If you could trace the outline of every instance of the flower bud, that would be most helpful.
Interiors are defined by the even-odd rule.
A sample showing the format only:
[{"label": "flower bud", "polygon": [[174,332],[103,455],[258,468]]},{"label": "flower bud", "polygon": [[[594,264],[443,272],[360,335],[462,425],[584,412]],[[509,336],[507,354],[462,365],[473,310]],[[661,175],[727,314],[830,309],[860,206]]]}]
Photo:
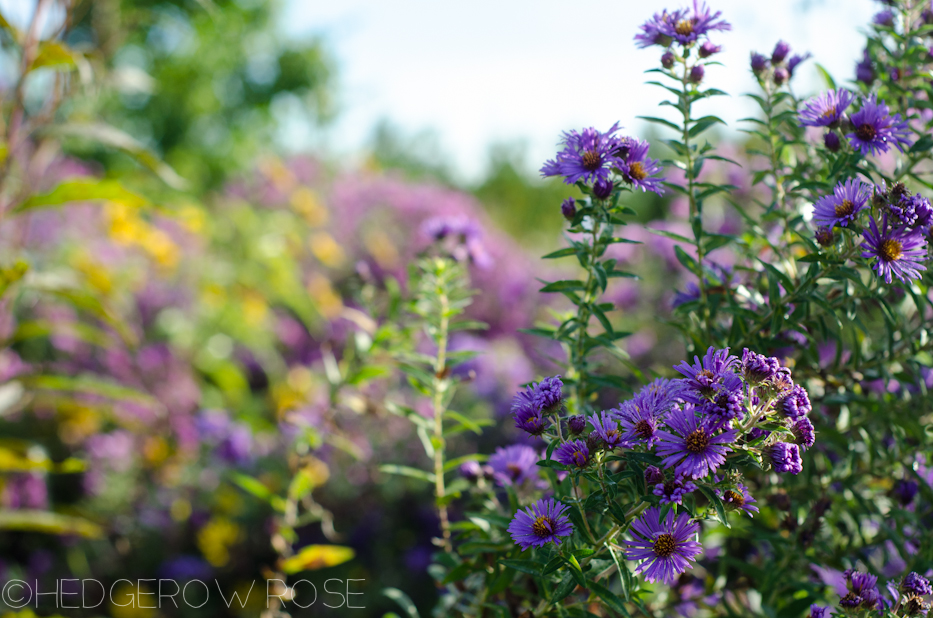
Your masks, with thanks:
[{"label": "flower bud", "polygon": [[608,179],[598,179],[593,187],[593,191],[594,195],[597,199],[604,200],[611,196],[614,186],[613,182]]},{"label": "flower bud", "polygon": [[566,219],[571,220],[575,217],[576,213],[575,200],[571,197],[563,201],[561,205],[561,210],[562,214]]},{"label": "flower bud", "polygon": [[790,77],[790,73],[786,67],[783,66],[775,68],[773,76],[774,82],[777,85],[781,85],[787,81]]},{"label": "flower bud", "polygon": [[830,131],[825,134],[823,139],[825,147],[831,152],[837,152],[841,146],[841,142],[839,137],[837,133]]},{"label": "flower bud", "polygon": [[722,47],[718,46],[707,40],[700,46],[698,54],[702,58],[706,58],[715,54],[721,51]]},{"label": "flower bud", "polygon": [[765,56],[754,52],[751,57],[751,69],[755,75],[759,76],[767,70],[769,61]]},{"label": "flower bud", "polygon": [[675,60],[675,56],[669,51],[661,55],[661,63],[663,67],[669,69],[673,67]]},{"label": "flower bud", "polygon": [[782,63],[790,52],[790,45],[784,41],[779,41],[776,45],[772,53],[771,62],[776,65]]},{"label": "flower bud", "polygon": [[586,420],[584,416],[580,415],[573,415],[568,420],[568,428],[572,434],[578,434],[583,432],[586,426]]},{"label": "flower bud", "polygon": [[694,66],[691,70],[689,78],[690,82],[695,84],[699,84],[703,80],[705,73],[705,69],[703,65],[698,64]]}]

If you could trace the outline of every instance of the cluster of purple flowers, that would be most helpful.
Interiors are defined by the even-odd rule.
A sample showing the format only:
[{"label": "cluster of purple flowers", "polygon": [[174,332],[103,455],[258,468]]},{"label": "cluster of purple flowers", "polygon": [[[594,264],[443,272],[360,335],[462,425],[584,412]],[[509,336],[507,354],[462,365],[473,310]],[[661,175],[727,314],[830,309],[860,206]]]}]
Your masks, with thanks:
[{"label": "cluster of purple flowers", "polygon": [[511,410],[515,421],[515,426],[533,436],[541,436],[550,424],[550,420],[546,416],[559,410],[562,400],[562,383],[559,376],[553,376],[531,385],[513,399]]},{"label": "cluster of purple flowers", "polygon": [[[835,186],[833,194],[822,197],[814,204],[813,221],[822,226],[817,232],[817,238],[825,247],[832,244],[832,230],[833,226],[852,228],[860,213],[874,207],[882,214],[880,227],[875,216],[870,214],[867,227],[863,229],[862,258],[873,259],[873,270],[889,285],[895,277],[902,282],[920,278],[920,272],[927,268],[921,263],[927,259],[926,237],[933,222],[933,207],[929,200],[919,195],[913,195],[899,182],[889,188],[884,184],[874,187],[857,179],[849,179]],[[821,235],[828,238],[825,243]]]},{"label": "cluster of purple flowers", "polygon": [[775,46],[770,58],[757,52],[752,52],[750,63],[752,71],[758,79],[764,81],[770,79],[775,85],[779,86],[789,81],[793,76],[795,70],[798,65],[811,57],[810,52],[802,55],[796,54],[790,57],[790,45],[781,39]]},{"label": "cluster of purple flowers", "polygon": [[[546,417],[547,403],[537,402],[543,392],[553,393],[557,378],[549,378],[517,395],[513,408],[517,426],[533,436],[547,435],[548,439],[561,441],[553,450],[553,460],[566,467],[572,475],[601,463],[605,455],[619,448],[655,453],[659,464],[648,466],[644,473],[645,482],[659,505],[682,505],[686,496],[697,490],[701,483],[710,485],[725,508],[753,515],[758,511],[755,499],[736,471],[717,476],[734,444],[742,439],[778,472],[797,474],[802,470],[801,450],[814,445],[814,427],[807,417],[812,408],[805,388],[794,383],[790,371],[777,359],[745,350],[741,358],[711,346],[702,359],[694,356],[694,363],[683,362],[673,368],[683,376],[674,380],[658,378],[615,409],[566,419],[567,434],[563,433],[558,415],[553,424]],[[650,508],[632,524],[633,540],[628,541],[628,559],[643,560],[637,569],[650,581],[673,583],[703,549],[693,538],[698,526],[686,512],[669,511],[663,519],[659,508]],[[514,540],[524,548],[559,540],[557,530],[573,531],[571,527],[562,525],[559,517],[547,515],[551,503],[537,502],[530,511],[518,513],[510,528]],[[783,422],[784,430],[773,433],[756,427],[758,421]],[[551,400],[559,402],[559,388]],[[496,468],[495,456],[489,462]]]},{"label": "cluster of purple flowers", "polygon": [[801,126],[825,127],[824,143],[829,151],[838,151],[843,145],[842,138],[847,138],[854,149],[858,151],[864,156],[887,152],[892,144],[902,152],[911,145],[908,123],[898,114],[891,115],[888,107],[884,101],[878,101],[874,94],[863,98],[860,109],[848,117],[845,112],[855,99],[855,95],[848,90],[840,89],[828,91],[807,101],[798,116]]},{"label": "cluster of purple flowers", "polygon": [[[647,157],[649,145],[647,141],[625,136],[615,135],[620,128],[617,122],[607,132],[601,132],[592,127],[587,128],[580,132],[573,130],[564,133],[562,139],[563,148],[554,159],[547,161],[540,171],[544,177],[563,176],[566,184],[581,182],[592,185],[593,194],[597,199],[604,200],[609,198],[616,186],[611,176],[614,171],[630,187],[661,194],[662,179],[653,176],[663,169],[658,160]],[[572,200],[562,204],[562,212],[566,218],[572,218],[576,210]]]}]

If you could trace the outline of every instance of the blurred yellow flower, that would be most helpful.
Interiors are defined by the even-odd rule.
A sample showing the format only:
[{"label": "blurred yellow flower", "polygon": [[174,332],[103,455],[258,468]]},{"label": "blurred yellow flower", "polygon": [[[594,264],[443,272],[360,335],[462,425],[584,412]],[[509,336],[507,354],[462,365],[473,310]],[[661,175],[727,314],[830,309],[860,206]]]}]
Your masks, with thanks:
[{"label": "blurred yellow flower", "polygon": [[295,212],[303,216],[309,225],[316,227],[323,225],[328,221],[329,215],[328,211],[321,203],[316,193],[306,187],[299,187],[291,196],[291,204]]},{"label": "blurred yellow flower", "polygon": [[144,585],[139,587],[135,584],[128,582],[120,582],[112,591],[110,595],[110,615],[114,618],[148,618],[157,615],[156,608],[158,604],[158,598],[154,592]]},{"label": "blurred yellow flower", "polygon": [[316,303],[319,310],[324,317],[328,319],[333,319],[339,316],[343,308],[343,304],[341,298],[334,291],[329,280],[322,275],[315,273],[312,277],[308,284],[308,292],[311,297]]},{"label": "blurred yellow flower", "polygon": [[321,231],[312,235],[309,242],[309,246],[313,254],[320,262],[326,266],[334,268],[338,267],[345,261],[345,254],[339,245],[331,235],[326,232]]},{"label": "blurred yellow flower", "polygon": [[214,517],[197,532],[197,545],[205,559],[212,565],[216,567],[223,567],[230,561],[230,548],[240,540],[242,534],[239,526],[228,519]]}]

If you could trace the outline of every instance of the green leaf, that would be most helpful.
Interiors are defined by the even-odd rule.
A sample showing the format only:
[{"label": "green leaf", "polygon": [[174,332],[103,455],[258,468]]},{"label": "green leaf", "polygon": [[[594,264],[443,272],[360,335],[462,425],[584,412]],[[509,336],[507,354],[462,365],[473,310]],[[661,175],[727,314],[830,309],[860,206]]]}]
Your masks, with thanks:
[{"label": "green leaf", "polygon": [[415,468],[406,466],[391,464],[384,464],[379,467],[380,471],[384,473],[405,476],[431,483],[435,483],[435,474]]},{"label": "green leaf", "polygon": [[416,607],[409,597],[403,592],[397,588],[387,587],[382,590],[382,594],[395,602],[399,605],[409,618],[420,618]]},{"label": "green leaf", "polygon": [[561,249],[542,256],[542,259],[552,259],[575,255],[576,255],[577,251],[576,247],[567,247],[562,249]]},{"label": "green leaf", "polygon": [[678,126],[672,122],[661,118],[646,116],[637,116],[637,118],[653,123],[658,124],[668,127],[679,133],[681,131],[681,127]]},{"label": "green leaf", "polygon": [[338,545],[310,545],[303,548],[296,554],[279,562],[278,568],[287,575],[309,570],[315,570],[339,565],[355,558],[355,552],[352,548]]},{"label": "green leaf", "polygon": [[14,208],[12,213],[18,213],[42,207],[56,206],[79,201],[110,201],[119,202],[131,207],[142,207],[148,204],[147,200],[141,196],[126,189],[117,180],[97,180],[77,179],[62,182],[49,193],[32,196]]},{"label": "green leaf", "polygon": [[30,71],[38,68],[47,67],[65,68],[70,70],[76,67],[80,54],[70,49],[58,41],[51,40],[41,41],[38,53],[35,58],[30,68]]},{"label": "green leaf", "polygon": [[547,284],[547,285],[539,290],[540,292],[545,293],[585,290],[585,285],[582,281],[574,280],[562,280]]},{"label": "green leaf", "polygon": [[692,126],[688,132],[689,137],[695,137],[702,133],[715,124],[720,123],[726,125],[725,121],[715,116],[706,116],[696,120],[693,127]]},{"label": "green leaf", "polygon": [[925,152],[929,151],[933,146],[933,135],[927,134],[921,137],[917,142],[913,144],[909,150],[910,153]]},{"label": "green leaf", "polygon": [[524,573],[536,576],[542,576],[542,565],[534,561],[530,560],[500,559],[499,563],[508,568]]},{"label": "green leaf", "polygon": [[574,577],[568,573],[561,582],[554,590],[549,600],[553,604],[561,601],[574,591],[577,585]]},{"label": "green leaf", "polygon": [[727,528],[732,528],[728,521],[723,504],[721,500],[710,487],[709,487],[700,484],[699,489],[709,501],[716,511],[719,521]]},{"label": "green leaf", "polygon": [[631,616],[626,608],[624,602],[618,596],[602,585],[594,581],[589,581],[585,586],[594,593],[612,610],[625,616]]}]

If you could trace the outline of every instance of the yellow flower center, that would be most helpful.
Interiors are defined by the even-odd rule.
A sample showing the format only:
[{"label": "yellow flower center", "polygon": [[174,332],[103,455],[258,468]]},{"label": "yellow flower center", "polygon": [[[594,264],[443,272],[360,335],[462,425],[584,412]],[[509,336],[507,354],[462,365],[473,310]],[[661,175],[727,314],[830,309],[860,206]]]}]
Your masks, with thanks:
[{"label": "yellow flower center", "polygon": [[656,555],[661,558],[666,558],[672,555],[676,548],[676,542],[674,538],[671,534],[661,534],[656,540],[654,544],[653,550]]}]

